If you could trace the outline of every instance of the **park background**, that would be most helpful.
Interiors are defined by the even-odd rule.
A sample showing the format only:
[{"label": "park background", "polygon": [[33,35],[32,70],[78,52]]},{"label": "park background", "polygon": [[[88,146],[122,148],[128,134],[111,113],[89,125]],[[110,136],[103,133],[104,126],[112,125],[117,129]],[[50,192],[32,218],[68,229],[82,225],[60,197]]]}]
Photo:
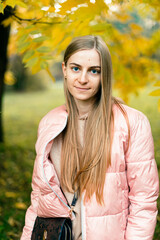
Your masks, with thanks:
[{"label": "park background", "polygon": [[[40,119],[49,111],[55,107],[64,103],[63,84],[63,78],[61,68],[61,63],[63,60],[63,51],[73,37],[81,35],[94,34],[100,35],[106,42],[110,50],[112,58],[114,75],[113,88],[113,95],[122,98],[128,105],[142,111],[150,120],[155,146],[155,156],[160,176],[160,71],[160,5],[158,0],[149,1],[135,0],[118,1],[105,0],[93,1],[81,0],[73,1],[69,0],[65,1],[59,0],[55,1],[51,0],[31,1],[30,0],[20,1],[7,0],[0,2],[0,119],[0,231],[0,240],[19,240],[24,223],[24,218],[26,210],[30,203],[31,182],[33,166],[35,157],[35,150],[34,148],[37,136],[37,130]],[[158,214],[154,240],[160,239],[160,216]],[[158,207],[160,210],[160,202],[158,199]]]}]

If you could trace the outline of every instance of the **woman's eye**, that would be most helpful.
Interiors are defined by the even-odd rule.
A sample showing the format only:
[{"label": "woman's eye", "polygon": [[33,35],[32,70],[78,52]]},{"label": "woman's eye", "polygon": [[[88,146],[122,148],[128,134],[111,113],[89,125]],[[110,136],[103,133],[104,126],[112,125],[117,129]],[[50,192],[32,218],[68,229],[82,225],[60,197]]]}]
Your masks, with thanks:
[{"label": "woman's eye", "polygon": [[95,69],[93,69],[90,71],[94,74],[97,74],[101,72]]},{"label": "woman's eye", "polygon": [[78,67],[73,67],[73,69],[72,67],[73,71],[77,72],[79,69]]}]

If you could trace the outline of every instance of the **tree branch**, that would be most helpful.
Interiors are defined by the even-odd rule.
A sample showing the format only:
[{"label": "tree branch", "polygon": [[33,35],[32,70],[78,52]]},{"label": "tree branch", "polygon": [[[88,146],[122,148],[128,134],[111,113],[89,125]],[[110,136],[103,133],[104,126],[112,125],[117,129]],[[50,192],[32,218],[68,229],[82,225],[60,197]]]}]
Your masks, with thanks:
[{"label": "tree branch", "polygon": [[52,23],[54,22],[49,22],[39,21],[41,20],[36,18],[28,19],[22,18],[18,16],[13,12],[12,15],[14,17],[20,21],[34,22],[32,23],[35,24],[47,24],[51,25],[56,24],[60,24],[63,22],[58,22]]},{"label": "tree branch", "polygon": [[[33,18],[22,18],[18,16],[14,13],[12,13],[12,16],[19,20],[19,21],[28,22],[33,22],[35,24],[39,23],[43,24],[47,24],[51,25],[55,23],[49,22],[44,22],[39,20],[41,19]],[[56,22],[56,24],[59,23],[63,23],[61,22]]]},{"label": "tree branch", "polygon": [[24,21],[29,22],[33,22],[33,24],[46,24],[50,25],[57,24],[61,24],[62,22],[63,21],[57,22],[49,22],[41,21],[40,22],[41,18],[40,19],[34,18],[29,19],[23,18],[20,17],[15,14],[15,9],[11,8],[5,8],[5,9],[9,14],[11,16],[15,18],[17,18],[15,19],[20,21],[20,22]]}]

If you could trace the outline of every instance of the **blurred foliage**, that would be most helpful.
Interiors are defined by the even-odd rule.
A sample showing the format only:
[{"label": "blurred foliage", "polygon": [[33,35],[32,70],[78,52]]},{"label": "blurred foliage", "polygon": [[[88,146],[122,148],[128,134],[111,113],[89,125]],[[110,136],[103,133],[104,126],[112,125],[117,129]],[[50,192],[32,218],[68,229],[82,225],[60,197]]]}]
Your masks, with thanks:
[{"label": "blurred foliage", "polygon": [[4,77],[4,81],[6,85],[11,85],[11,86],[15,84],[16,80],[14,75],[12,71],[6,71]]},{"label": "blurred foliage", "polygon": [[[5,144],[0,144],[0,184],[1,188],[0,195],[0,240],[19,240],[24,224],[26,210],[30,203],[31,181],[34,160],[35,158],[35,153],[34,146],[36,141],[38,124],[41,118],[51,109],[64,103],[64,98],[62,84],[57,82],[52,89],[46,91],[33,93],[29,92],[16,94],[12,92],[5,93],[4,102],[4,125],[6,134],[5,135]],[[147,95],[150,90],[150,88],[140,90],[140,96],[137,98],[131,94],[130,99],[130,106],[134,107],[144,112],[150,120],[155,146],[155,155],[159,171],[159,177],[160,175],[160,148],[159,150],[160,142],[160,127],[159,123],[160,115],[157,111],[156,104],[156,97],[151,97]],[[160,240],[160,215],[158,219],[155,233],[154,240]],[[160,199],[157,204],[160,211]],[[113,95],[120,96],[117,92]]]},{"label": "blurred foliage", "polygon": [[151,93],[153,96],[160,95],[159,81],[160,83],[160,40],[159,36],[160,32],[159,28],[160,22],[160,7],[159,0],[143,0],[113,0],[109,5],[102,0],[95,1],[83,0],[72,1],[72,0],[63,1],[57,0],[28,0],[24,1],[20,0],[6,0],[0,2],[0,11],[3,12],[4,8],[8,5],[12,7],[11,16],[2,23],[6,26],[12,22],[12,32],[10,40],[9,51],[10,54],[17,51],[23,55],[23,61],[26,67],[29,67],[34,74],[44,68],[47,71],[54,81],[55,79],[51,73],[50,68],[50,60],[58,61],[60,54],[70,42],[73,37],[81,35],[94,34],[101,35],[108,45],[112,55],[114,71],[114,87],[120,90],[126,102],[130,93],[138,94],[138,89],[150,83],[154,84],[156,81],[155,90]]},{"label": "blurred foliage", "polygon": [[44,79],[44,73],[40,73],[32,74],[29,69],[25,68],[23,62],[22,64],[22,59],[20,55],[14,54],[15,55],[11,55],[9,59],[8,69],[5,74],[4,81],[6,86],[6,90],[9,91],[13,90],[18,92],[23,91],[34,91],[45,90],[49,85],[49,79],[45,77]]}]

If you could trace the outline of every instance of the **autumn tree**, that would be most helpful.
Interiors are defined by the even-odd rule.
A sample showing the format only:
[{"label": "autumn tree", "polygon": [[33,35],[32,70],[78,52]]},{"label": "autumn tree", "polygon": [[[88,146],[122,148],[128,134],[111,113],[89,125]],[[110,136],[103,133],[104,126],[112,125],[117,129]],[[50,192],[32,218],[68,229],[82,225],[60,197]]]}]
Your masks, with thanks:
[{"label": "autumn tree", "polygon": [[10,39],[10,46],[15,43],[14,49],[23,55],[23,63],[35,73],[43,69],[47,71],[54,81],[54,76],[51,75],[49,65],[51,60],[56,61],[61,53],[69,43],[73,37],[81,35],[94,34],[100,35],[106,42],[111,52],[113,62],[114,76],[114,87],[119,89],[125,101],[132,92],[136,93],[138,88],[146,86],[149,83],[155,84],[158,88],[151,94],[156,95],[160,95],[160,84],[158,79],[159,75],[159,60],[160,50],[159,52],[160,40],[157,34],[160,34],[159,25],[160,7],[159,0],[155,0],[151,1],[133,0],[128,1],[116,0],[109,1],[105,0],[92,1],[86,0],[69,0],[65,1],[57,0],[6,0],[0,2],[0,10],[3,16],[5,7],[10,5],[11,9],[8,18],[3,21],[3,27],[7,27],[12,24],[14,31]]},{"label": "autumn tree", "polygon": [[10,14],[11,7],[7,6],[4,11],[4,14],[1,14],[0,12],[0,142],[4,141],[3,140],[3,136],[2,119],[2,108],[3,104],[2,104],[4,89],[4,76],[7,66],[7,49],[9,38],[10,29],[10,25],[4,27],[2,23],[4,20],[9,18]]}]

